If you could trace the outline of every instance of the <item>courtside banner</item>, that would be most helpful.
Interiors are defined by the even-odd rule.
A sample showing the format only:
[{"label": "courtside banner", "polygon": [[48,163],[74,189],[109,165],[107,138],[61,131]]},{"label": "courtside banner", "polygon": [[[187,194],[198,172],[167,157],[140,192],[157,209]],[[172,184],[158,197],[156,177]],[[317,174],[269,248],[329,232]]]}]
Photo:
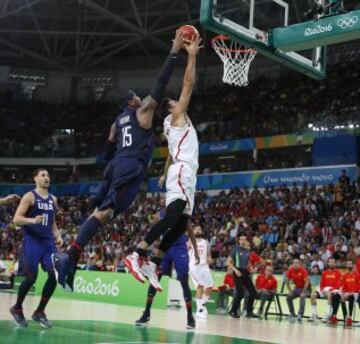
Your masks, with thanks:
[{"label": "courtside banner", "polygon": [[[141,284],[137,281],[128,273],[102,272],[78,270],[76,274],[74,286],[74,293],[67,293],[58,285],[53,296],[68,299],[75,300],[110,303],[119,305],[143,307],[146,301],[147,292],[149,285],[148,283]],[[153,307],[159,309],[165,309],[167,305],[168,281],[168,277],[163,277],[160,282],[164,292],[159,292],[154,299]],[[36,295],[41,295],[43,287],[47,279],[47,274],[41,271],[35,285],[35,291]]]},{"label": "courtside banner", "polygon": [[[197,190],[224,190],[237,187],[240,188],[252,188],[256,186],[260,188],[269,187],[276,187],[284,185],[291,186],[295,183],[300,186],[304,183],[311,185],[315,185],[319,186],[329,184],[336,184],[343,170],[346,170],[351,182],[356,180],[358,173],[358,169],[356,165],[342,165],[338,166],[331,166],[307,168],[288,169],[270,170],[220,174],[198,175],[197,184]],[[166,190],[158,188],[158,178],[150,178],[149,183],[148,192],[163,192]]]}]

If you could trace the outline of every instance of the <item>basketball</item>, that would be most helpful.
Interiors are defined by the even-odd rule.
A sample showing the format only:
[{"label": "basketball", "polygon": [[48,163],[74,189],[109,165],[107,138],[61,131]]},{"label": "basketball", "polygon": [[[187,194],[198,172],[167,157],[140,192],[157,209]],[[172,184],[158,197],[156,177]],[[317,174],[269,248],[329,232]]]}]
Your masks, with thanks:
[{"label": "basketball", "polygon": [[179,28],[179,30],[181,30],[183,32],[184,36],[185,39],[188,40],[192,41],[193,40],[198,36],[199,36],[199,32],[198,31],[194,26],[190,25],[184,25]]}]

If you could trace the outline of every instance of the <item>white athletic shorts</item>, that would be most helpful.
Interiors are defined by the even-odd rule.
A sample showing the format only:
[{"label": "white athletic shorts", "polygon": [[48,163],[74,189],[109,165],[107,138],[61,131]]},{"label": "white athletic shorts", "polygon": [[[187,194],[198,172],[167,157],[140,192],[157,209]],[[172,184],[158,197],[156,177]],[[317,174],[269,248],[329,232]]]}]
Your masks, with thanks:
[{"label": "white athletic shorts", "polygon": [[167,175],[166,186],[166,206],[167,206],[176,200],[183,200],[187,202],[185,208],[184,213],[188,215],[192,215],[193,210],[194,206],[194,202],[196,186],[196,171],[185,163],[181,162],[177,162],[177,163],[170,165]]},{"label": "white athletic shorts", "polygon": [[196,265],[194,266],[190,266],[190,275],[192,279],[194,284],[196,287],[200,286],[206,289],[208,288],[212,288],[214,285],[213,279],[208,265]]}]

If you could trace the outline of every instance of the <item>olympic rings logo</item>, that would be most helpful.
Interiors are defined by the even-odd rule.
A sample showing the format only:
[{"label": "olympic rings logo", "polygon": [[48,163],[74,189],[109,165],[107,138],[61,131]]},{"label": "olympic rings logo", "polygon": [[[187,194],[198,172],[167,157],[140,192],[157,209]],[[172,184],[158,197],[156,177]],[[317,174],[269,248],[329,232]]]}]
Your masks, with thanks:
[{"label": "olympic rings logo", "polygon": [[359,19],[358,16],[353,16],[351,17],[347,17],[343,19],[339,19],[337,22],[337,25],[342,29],[351,28],[358,23]]}]

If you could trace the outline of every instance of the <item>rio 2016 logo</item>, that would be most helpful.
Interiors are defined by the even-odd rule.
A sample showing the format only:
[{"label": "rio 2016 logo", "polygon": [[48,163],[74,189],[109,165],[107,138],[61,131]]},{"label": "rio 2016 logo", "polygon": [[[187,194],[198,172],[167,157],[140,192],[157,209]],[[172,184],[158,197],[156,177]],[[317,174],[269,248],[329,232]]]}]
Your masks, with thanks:
[{"label": "rio 2016 logo", "polygon": [[325,26],[319,25],[315,26],[317,27],[311,28],[307,28],[304,32],[304,36],[311,36],[321,34],[327,32],[331,32],[333,29],[333,27],[331,23]]},{"label": "rio 2016 logo", "polygon": [[351,16],[343,18],[342,18],[337,21],[337,25],[342,29],[351,28],[357,24],[359,20],[358,16],[354,16],[350,17]]},{"label": "rio 2016 logo", "polygon": [[111,296],[116,297],[119,295],[120,291],[117,280],[112,283],[103,283],[100,277],[91,282],[86,280],[80,276],[76,276],[74,283],[74,289],[75,293],[85,294],[92,295]]}]

